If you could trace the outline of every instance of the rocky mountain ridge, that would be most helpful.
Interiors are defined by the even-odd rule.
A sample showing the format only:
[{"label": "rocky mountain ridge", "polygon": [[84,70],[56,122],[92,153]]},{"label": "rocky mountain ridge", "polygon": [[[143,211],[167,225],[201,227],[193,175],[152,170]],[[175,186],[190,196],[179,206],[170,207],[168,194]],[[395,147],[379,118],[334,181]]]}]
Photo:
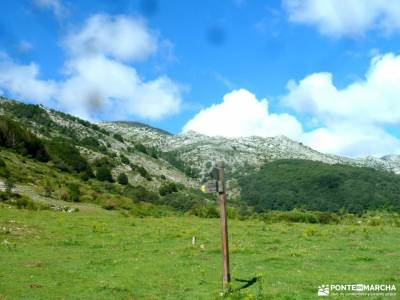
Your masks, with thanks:
[{"label": "rocky mountain ridge", "polygon": [[306,159],[331,164],[344,164],[361,167],[369,167],[377,169],[384,170],[400,174],[400,155],[387,155],[381,158],[369,156],[364,158],[351,158],[328,154],[321,153],[309,147],[283,136],[269,137],[262,137],[256,136],[235,138],[217,137],[211,137],[192,131],[175,135],[168,134],[148,126],[142,126],[136,123],[135,124],[115,122],[105,122],[97,124],[102,128],[122,135],[125,139],[142,143],[146,146],[156,148],[163,152],[172,152],[187,165],[196,168],[201,177],[205,176],[214,161],[219,160],[224,160],[228,167],[228,171],[233,173],[238,172],[244,173],[249,168],[258,168],[266,161],[282,159]]}]

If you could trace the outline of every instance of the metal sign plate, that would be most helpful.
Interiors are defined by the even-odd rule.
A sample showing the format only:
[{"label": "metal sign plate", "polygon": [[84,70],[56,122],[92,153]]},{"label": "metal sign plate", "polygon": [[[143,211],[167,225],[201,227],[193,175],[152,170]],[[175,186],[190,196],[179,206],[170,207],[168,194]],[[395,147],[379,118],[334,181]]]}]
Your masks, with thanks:
[{"label": "metal sign plate", "polygon": [[219,172],[218,168],[214,167],[213,167],[209,174],[209,175],[212,179],[219,180]]},{"label": "metal sign plate", "polygon": [[201,191],[204,193],[216,193],[218,190],[218,186],[217,181],[213,180],[209,180],[211,181],[207,181],[204,185],[201,186]]}]

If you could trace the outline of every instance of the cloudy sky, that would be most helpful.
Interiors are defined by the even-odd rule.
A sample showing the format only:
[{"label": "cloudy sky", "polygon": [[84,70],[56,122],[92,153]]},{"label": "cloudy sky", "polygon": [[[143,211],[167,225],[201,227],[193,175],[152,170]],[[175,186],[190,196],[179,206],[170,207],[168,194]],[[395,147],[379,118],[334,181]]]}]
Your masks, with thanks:
[{"label": "cloudy sky", "polygon": [[356,157],[369,155],[400,154],[400,0],[277,0],[273,1],[239,0],[214,1],[146,0],[81,1],[63,0],[0,1],[0,94],[29,103],[39,103],[92,121],[111,120],[135,120],[145,122],[175,133],[192,130],[206,134],[232,137],[257,135],[262,136],[285,135],[323,152]]}]

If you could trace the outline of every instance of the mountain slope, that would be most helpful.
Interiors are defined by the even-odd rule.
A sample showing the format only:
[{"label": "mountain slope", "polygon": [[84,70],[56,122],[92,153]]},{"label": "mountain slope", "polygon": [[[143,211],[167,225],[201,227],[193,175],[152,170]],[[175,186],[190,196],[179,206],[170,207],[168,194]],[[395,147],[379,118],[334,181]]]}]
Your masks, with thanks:
[{"label": "mountain slope", "polygon": [[320,153],[300,143],[294,141],[284,136],[268,137],[257,137],[257,136],[237,138],[213,137],[206,136],[195,132],[191,132],[175,135],[165,134],[151,128],[110,122],[112,123],[100,123],[99,126],[109,131],[120,134],[128,140],[142,143],[149,148],[154,147],[165,153],[172,153],[187,166],[194,168],[201,178],[206,176],[213,162],[217,160],[225,160],[228,172],[232,174],[247,172],[248,168],[258,168],[264,164],[264,162],[281,159],[304,159],[318,161],[329,164],[344,164],[361,167],[370,167],[391,172],[400,173],[400,160],[399,156],[389,156],[381,158],[369,157],[356,159]]},{"label": "mountain slope", "polygon": [[[207,180],[208,172],[216,160],[225,160],[231,204],[251,212],[251,207],[246,206],[239,196],[244,183],[239,180],[259,170],[266,162],[298,159],[321,162],[327,164],[323,167],[334,170],[337,165],[365,166],[392,172],[399,172],[400,156],[392,155],[376,158],[353,159],[320,153],[308,147],[282,136],[264,138],[258,137],[235,138],[211,137],[192,132],[177,135],[137,122],[113,122],[94,124],[66,114],[35,105],[29,105],[1,98],[0,103],[0,140],[2,148],[0,157],[16,164],[0,163],[0,181],[6,184],[8,178],[16,179],[21,190],[26,190],[26,184],[33,184],[37,190],[44,190],[46,194],[53,185],[56,189],[50,193],[52,197],[59,200],[93,202],[109,207],[117,206],[132,209],[132,201],[142,201],[169,206],[182,211],[194,211],[198,215],[217,216],[214,195],[201,194],[198,190],[201,180]],[[369,172],[355,167],[354,175]],[[24,168],[29,158],[32,169]],[[351,196],[346,196],[347,201],[356,202]],[[388,172],[383,172],[389,176],[399,177]],[[290,177],[290,170],[287,173],[283,178]],[[254,188],[261,192],[263,184],[258,188]],[[281,185],[280,190],[285,191],[285,187]],[[369,177],[373,181],[376,174]]]},{"label": "mountain slope", "polygon": [[[199,184],[194,180],[189,178],[182,172],[174,167],[163,159],[158,159],[140,151],[135,151],[135,144],[129,140],[114,134],[96,125],[64,113],[48,109],[42,106],[36,105],[28,105],[15,101],[0,97],[0,115],[6,115],[14,120],[40,137],[47,139],[59,139],[64,140],[76,146],[84,157],[91,163],[101,158],[106,158],[113,161],[114,166],[113,171],[115,179],[120,173],[125,172],[128,176],[130,181],[138,183],[154,190],[158,189],[165,180],[173,181],[188,186],[195,187]],[[148,127],[152,131],[168,134],[160,130]],[[150,177],[143,176],[143,168]],[[140,124],[140,128],[146,128],[145,125]],[[139,167],[141,172],[137,172],[137,167]]]}]

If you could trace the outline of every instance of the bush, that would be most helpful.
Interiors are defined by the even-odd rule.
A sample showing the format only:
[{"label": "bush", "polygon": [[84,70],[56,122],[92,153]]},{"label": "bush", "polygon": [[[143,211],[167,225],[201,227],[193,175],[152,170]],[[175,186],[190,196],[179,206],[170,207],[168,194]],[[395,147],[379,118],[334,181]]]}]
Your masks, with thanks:
[{"label": "bush", "polygon": [[115,167],[115,166],[114,162],[110,159],[106,157],[101,157],[103,158],[99,158],[94,161],[93,165],[98,168],[101,167],[106,167],[111,168]]},{"label": "bush", "polygon": [[220,215],[218,210],[216,207],[216,206],[208,204],[196,204],[189,210],[189,213],[190,215],[194,215],[203,218],[219,218]]},{"label": "bush", "polygon": [[159,203],[159,199],[160,199],[159,195],[151,191],[148,191],[147,189],[140,185],[134,187],[132,186],[128,186],[124,189],[123,194],[126,197],[130,198],[134,201],[137,202],[142,201],[144,202]]},{"label": "bush", "polygon": [[87,137],[86,137],[81,140],[80,143],[83,146],[89,148],[93,150],[97,150],[100,146],[99,140],[91,136]]},{"label": "bush", "polygon": [[118,175],[117,182],[122,185],[127,185],[129,182],[129,180],[126,174],[125,173],[121,173]]},{"label": "bush", "polygon": [[159,194],[162,196],[166,196],[166,195],[178,192],[178,189],[176,184],[172,182],[164,184],[159,188]]},{"label": "bush", "polygon": [[150,156],[156,159],[160,158],[159,157],[158,150],[155,148],[152,147],[147,150],[149,151],[147,151]]},{"label": "bush", "polygon": [[92,175],[93,173],[91,168],[86,159],[81,156],[79,150],[72,144],[68,141],[60,139],[55,139],[46,143],[46,149],[50,155],[51,159],[55,162],[55,166],[63,171],[74,172],[80,173],[81,172],[87,172],[88,175]]},{"label": "bush", "polygon": [[23,155],[29,155],[34,158],[40,161],[44,162],[49,160],[48,154],[42,141],[37,137],[35,135],[19,126],[16,122],[4,116],[0,116],[0,146],[13,149],[17,152]]},{"label": "bush", "polygon": [[134,206],[131,200],[125,197],[117,195],[110,194],[108,193],[103,193],[97,200],[98,203],[105,209],[109,210],[113,210],[121,208],[126,209],[130,209]]},{"label": "bush", "polygon": [[56,194],[57,195],[57,199],[63,201],[68,201],[69,199],[69,194],[68,190],[64,187],[60,189],[59,189]]},{"label": "bush", "polygon": [[15,187],[15,179],[11,177],[8,177],[5,181],[5,190],[7,193],[11,193],[12,191]]},{"label": "bush", "polygon": [[0,168],[6,167],[6,165],[5,161],[1,158],[0,159]]},{"label": "bush", "polygon": [[148,154],[147,148],[142,144],[140,143],[135,143],[135,149],[145,154]]},{"label": "bush", "polygon": [[43,203],[35,202],[30,198],[26,196],[21,196],[16,199],[15,205],[20,209],[39,210],[49,209],[48,205]]},{"label": "bush", "polygon": [[177,192],[175,193],[166,195],[160,199],[160,203],[166,205],[170,206],[178,210],[185,212],[191,209],[195,204],[202,203],[203,199],[199,198],[195,195],[185,192]]},{"label": "bush", "polygon": [[340,221],[340,219],[336,213],[322,212],[317,211],[313,212],[309,211],[304,211],[297,209],[290,211],[272,211],[261,214],[261,218],[266,222],[272,223],[279,222],[304,223],[317,224],[315,223],[326,224],[338,224]]},{"label": "bush", "polygon": [[84,195],[80,196],[80,202],[89,203],[93,202],[94,200],[92,196],[88,195]]},{"label": "bush", "polygon": [[130,164],[130,160],[125,156],[122,154],[120,154],[120,157],[121,163],[128,165]]},{"label": "bush", "polygon": [[114,134],[113,135],[114,139],[115,139],[121,142],[124,142],[124,140],[122,136],[120,134],[116,133]]},{"label": "bush", "polygon": [[110,169],[106,167],[101,167],[99,168],[98,168],[96,173],[96,177],[99,181],[103,181],[114,182]]},{"label": "bush", "polygon": [[49,205],[45,203],[41,202],[36,202],[27,196],[18,194],[16,193],[8,193],[0,192],[0,199],[8,204],[13,205],[20,209],[39,210],[44,210],[49,209]]},{"label": "bush", "polygon": [[318,221],[318,223],[323,224],[338,224],[340,221],[340,219],[337,214],[333,213],[323,212],[316,212],[314,213]]},{"label": "bush", "polygon": [[68,201],[73,202],[79,202],[80,200],[80,189],[78,184],[74,183],[69,183],[67,187],[68,187]]},{"label": "bush", "polygon": [[91,178],[95,177],[93,172],[90,168],[90,170],[82,172],[79,175],[81,180],[83,181],[87,181]]},{"label": "bush", "polygon": [[156,205],[149,203],[142,202],[133,206],[133,207],[130,212],[135,216],[140,217],[145,217],[149,216],[158,218],[168,216],[175,215],[179,214],[179,213],[166,206]]},{"label": "bush", "polygon": [[108,199],[105,201],[106,202],[102,204],[102,208],[106,209],[107,210],[113,210],[117,208],[118,206],[116,202],[112,199]]},{"label": "bush", "polygon": [[153,180],[152,179],[151,175],[148,172],[144,167],[132,164],[130,165],[133,170],[138,172],[142,177],[149,181]]}]

